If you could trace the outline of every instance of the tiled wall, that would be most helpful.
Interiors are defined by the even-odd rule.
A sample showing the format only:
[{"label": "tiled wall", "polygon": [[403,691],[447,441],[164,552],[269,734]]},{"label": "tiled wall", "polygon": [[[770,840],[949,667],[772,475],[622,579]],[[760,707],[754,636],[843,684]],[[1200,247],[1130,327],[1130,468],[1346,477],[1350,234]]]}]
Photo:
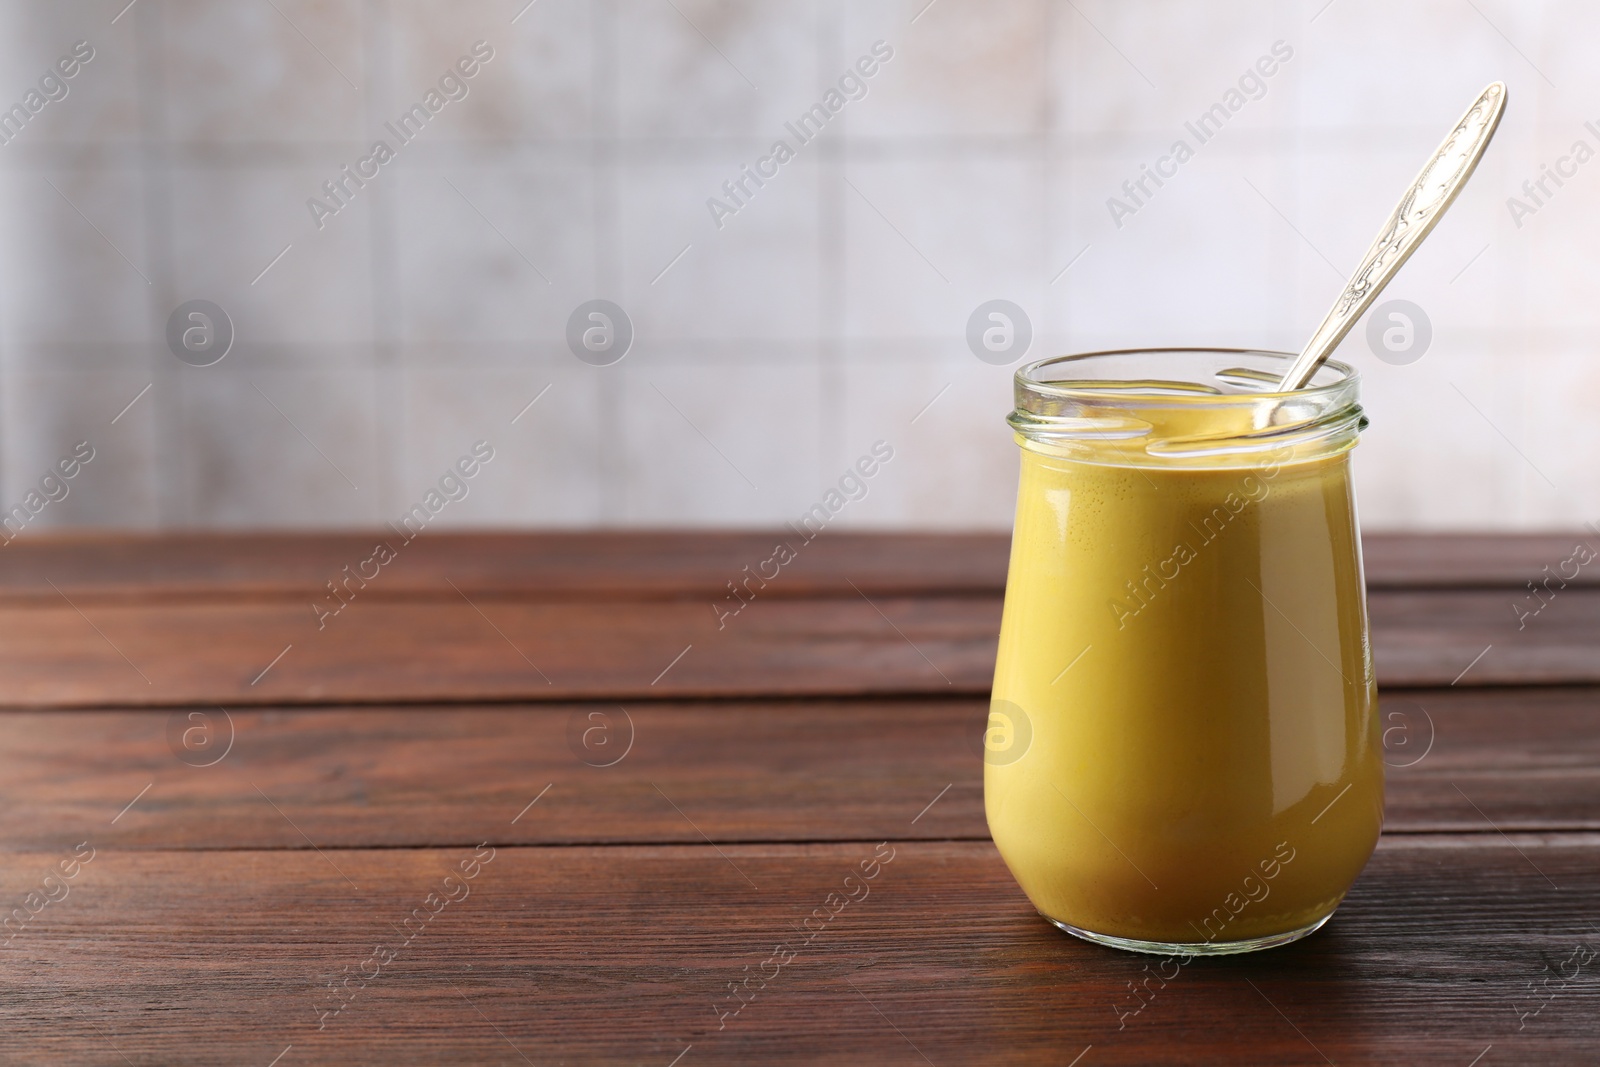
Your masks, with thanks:
[{"label": "tiled wall", "polygon": [[[1464,198],[1390,289],[1430,316],[1432,348],[1408,366],[1380,362],[1359,327],[1341,352],[1361,365],[1372,426],[1358,455],[1362,511],[1368,527],[1550,528],[1600,519],[1600,361],[1596,357],[1600,161],[1589,162],[1518,226],[1506,200],[1580,139],[1599,150],[1600,66],[1587,54],[1600,29],[1594,4],[1497,0],[913,0],[909,3],[816,0],[261,0],[8,0],[0,5],[0,105],[24,95],[80,39],[95,55],[0,151],[0,502],[9,507],[81,439],[96,458],[35,521],[41,526],[347,526],[397,518],[478,438],[497,453],[443,523],[556,525],[772,524],[801,514],[880,438],[895,454],[837,521],[855,526],[1004,528],[1010,522],[1016,458],[1005,424],[1011,368],[979,361],[965,342],[966,319],[981,301],[1003,297],[1024,307],[1036,333],[1030,355],[1148,344],[1193,343],[1293,348],[1311,331],[1409,177],[1479,88],[1504,77],[1513,100],[1496,143]],[[1161,154],[1279,40],[1293,55],[1135,214],[1114,223],[1106,200]],[[205,368],[179,362],[163,339],[169,312],[192,298],[222,305],[237,333],[226,359]],[[568,315],[597,296],[620,303],[637,333],[627,357],[608,367],[580,362],[564,340]],[[384,130],[481,39],[494,56],[408,145]],[[810,144],[786,129],[881,40],[894,52]],[[306,202],[381,136],[397,154],[319,230]],[[706,202],[781,137],[796,153],[719,228]]]}]

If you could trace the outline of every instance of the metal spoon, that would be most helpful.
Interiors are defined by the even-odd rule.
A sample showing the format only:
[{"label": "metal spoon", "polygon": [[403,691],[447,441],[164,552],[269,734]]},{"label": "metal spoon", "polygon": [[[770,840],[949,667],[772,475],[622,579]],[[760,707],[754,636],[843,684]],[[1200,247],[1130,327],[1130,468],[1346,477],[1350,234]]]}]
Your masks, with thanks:
[{"label": "metal spoon", "polygon": [[1507,98],[1506,86],[1497,80],[1486,88],[1457,123],[1405,193],[1329,313],[1278,384],[1278,391],[1291,391],[1304,387],[1322,364],[1452,204],[1474,170],[1499,124]]}]

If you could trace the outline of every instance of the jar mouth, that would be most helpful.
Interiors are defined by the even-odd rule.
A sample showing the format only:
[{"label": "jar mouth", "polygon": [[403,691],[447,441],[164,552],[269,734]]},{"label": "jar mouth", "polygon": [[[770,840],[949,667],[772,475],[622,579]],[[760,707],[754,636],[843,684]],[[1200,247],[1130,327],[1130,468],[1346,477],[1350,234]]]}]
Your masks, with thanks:
[{"label": "jar mouth", "polygon": [[1275,386],[1295,358],[1293,353],[1237,348],[1167,348],[1114,350],[1053,357],[1024,365],[1013,379],[1016,408],[1008,420],[1023,446],[1097,462],[1170,465],[1274,451],[1305,460],[1349,449],[1367,422],[1357,402],[1359,375],[1351,365],[1331,360],[1324,363],[1302,389],[1281,391]]}]

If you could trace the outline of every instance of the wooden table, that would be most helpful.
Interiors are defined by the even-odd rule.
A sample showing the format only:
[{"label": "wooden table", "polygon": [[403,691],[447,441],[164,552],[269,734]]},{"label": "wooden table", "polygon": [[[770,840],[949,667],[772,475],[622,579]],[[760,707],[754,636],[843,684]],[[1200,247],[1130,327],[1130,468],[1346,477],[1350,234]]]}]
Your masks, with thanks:
[{"label": "wooden table", "polygon": [[[1545,604],[1524,585],[1571,556],[1576,537],[1368,538],[1366,558],[1391,769],[1384,839],[1335,920],[1314,938],[1266,954],[1192,963],[1164,985],[1148,980],[1147,959],[1083,944],[1045,925],[1015,886],[986,835],[978,754],[1001,603],[1007,542],[992,536],[819,536],[733,616],[727,587],[772,557],[778,534],[427,535],[372,563],[375,535],[22,538],[0,553],[0,831],[5,928],[0,1057],[7,1064],[615,1063],[1076,1064],[1544,1064],[1600,1061],[1600,564],[1584,568]],[[1512,604],[1543,605],[1520,629]]]}]

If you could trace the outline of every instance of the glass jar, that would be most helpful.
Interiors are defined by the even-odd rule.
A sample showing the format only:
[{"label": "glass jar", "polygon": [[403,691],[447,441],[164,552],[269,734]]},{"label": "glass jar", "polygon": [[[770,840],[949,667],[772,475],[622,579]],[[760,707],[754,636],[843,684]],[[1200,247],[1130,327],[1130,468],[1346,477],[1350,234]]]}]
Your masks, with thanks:
[{"label": "glass jar", "polygon": [[1364,424],[1353,368],[1329,361],[1301,391],[1272,392],[1292,355],[1246,350],[1174,349],[1095,353],[1041,360],[1016,372],[1013,426],[1022,454],[1019,494],[985,755],[985,809],[994,841],[1021,888],[1047,920],[1077,936],[1128,950],[1199,955],[1249,951],[1294,941],[1326,923],[1374,849],[1382,822],[1383,766],[1349,455]]}]

